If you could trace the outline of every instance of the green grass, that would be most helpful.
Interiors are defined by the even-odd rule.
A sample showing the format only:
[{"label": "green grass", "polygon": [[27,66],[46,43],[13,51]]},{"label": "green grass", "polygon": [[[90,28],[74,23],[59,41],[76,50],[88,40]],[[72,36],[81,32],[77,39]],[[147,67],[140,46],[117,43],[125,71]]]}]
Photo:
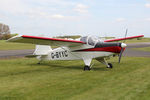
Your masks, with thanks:
[{"label": "green grass", "polygon": [[150,67],[149,58],[137,57],[124,57],[121,64],[118,64],[117,61],[119,59],[115,58],[111,59],[112,64],[114,64],[114,69],[108,69],[102,64],[94,60],[93,63],[95,63],[91,71],[83,71],[83,67],[84,65],[82,61],[56,61],[44,62],[40,65],[35,64],[39,61],[32,59],[24,58],[22,59],[0,60],[0,100],[149,100],[150,96],[150,78],[149,80],[150,72]]},{"label": "green grass", "polygon": [[0,40],[0,50],[16,50],[29,49],[34,49],[35,47],[35,45],[31,44],[17,43],[7,42],[4,40]]},{"label": "green grass", "polygon": [[143,48],[134,48],[132,49],[142,51],[146,51],[150,52],[150,47],[145,47]]},{"label": "green grass", "polygon": [[150,42],[150,38],[141,38],[140,40],[134,39],[128,40],[127,39],[125,43],[137,43],[140,42],[138,43],[143,42]]}]

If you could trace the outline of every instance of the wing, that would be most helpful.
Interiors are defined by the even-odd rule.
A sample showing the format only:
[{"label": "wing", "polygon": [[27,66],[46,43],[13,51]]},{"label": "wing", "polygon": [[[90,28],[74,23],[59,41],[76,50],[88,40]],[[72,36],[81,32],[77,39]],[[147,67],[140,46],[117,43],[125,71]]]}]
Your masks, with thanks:
[{"label": "wing", "polygon": [[69,47],[82,45],[86,43],[83,43],[85,42],[73,40],[59,39],[54,38],[40,37],[34,36],[20,35],[22,36],[17,36],[13,37],[6,41],[11,42],[26,43],[34,44],[43,45],[59,46],[65,46]]},{"label": "wing", "polygon": [[144,35],[137,35],[139,36],[135,36],[123,38],[113,39],[106,40],[103,42],[111,42],[118,41],[131,39],[144,37]]}]

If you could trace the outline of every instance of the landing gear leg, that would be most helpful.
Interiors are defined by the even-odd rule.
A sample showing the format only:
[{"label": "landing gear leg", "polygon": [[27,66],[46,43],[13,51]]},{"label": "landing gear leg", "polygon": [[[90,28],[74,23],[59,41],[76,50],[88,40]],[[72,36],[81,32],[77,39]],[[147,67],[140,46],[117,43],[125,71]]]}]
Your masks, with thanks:
[{"label": "landing gear leg", "polygon": [[88,70],[89,72],[91,69],[91,63],[92,59],[84,59],[83,57],[84,64],[85,62],[84,71]]},{"label": "landing gear leg", "polygon": [[99,61],[107,66],[107,68],[113,68],[113,65],[112,64],[107,62],[105,59],[105,58]]},{"label": "landing gear leg", "polygon": [[37,56],[36,58],[40,61],[36,64],[41,64],[42,60],[43,61],[41,57],[43,56]]}]

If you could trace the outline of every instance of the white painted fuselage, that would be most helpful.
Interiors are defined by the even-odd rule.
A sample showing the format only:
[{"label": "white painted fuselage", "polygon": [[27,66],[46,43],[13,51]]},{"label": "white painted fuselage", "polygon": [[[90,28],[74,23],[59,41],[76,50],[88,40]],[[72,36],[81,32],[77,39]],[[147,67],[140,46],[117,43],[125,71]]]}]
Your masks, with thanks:
[{"label": "white painted fuselage", "polygon": [[[71,49],[70,49],[66,47],[58,47],[60,48],[56,48],[52,50],[48,50],[50,51],[46,54],[48,55],[40,55],[36,57],[40,60],[73,60],[86,59],[84,58],[88,59],[91,59],[101,57],[113,56],[111,55],[115,54],[111,52],[97,51],[74,51],[76,50],[75,48]],[[83,49],[83,47],[81,48],[77,48],[79,49]]]}]

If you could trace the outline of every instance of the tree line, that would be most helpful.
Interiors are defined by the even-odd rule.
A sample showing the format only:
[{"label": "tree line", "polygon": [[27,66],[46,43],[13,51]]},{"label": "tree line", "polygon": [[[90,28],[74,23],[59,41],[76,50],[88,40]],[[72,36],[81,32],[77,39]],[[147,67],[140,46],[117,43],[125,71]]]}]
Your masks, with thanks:
[{"label": "tree line", "polygon": [[5,24],[1,23],[0,24],[0,40],[6,40],[12,37],[18,35],[16,34],[11,34],[9,26]]}]

